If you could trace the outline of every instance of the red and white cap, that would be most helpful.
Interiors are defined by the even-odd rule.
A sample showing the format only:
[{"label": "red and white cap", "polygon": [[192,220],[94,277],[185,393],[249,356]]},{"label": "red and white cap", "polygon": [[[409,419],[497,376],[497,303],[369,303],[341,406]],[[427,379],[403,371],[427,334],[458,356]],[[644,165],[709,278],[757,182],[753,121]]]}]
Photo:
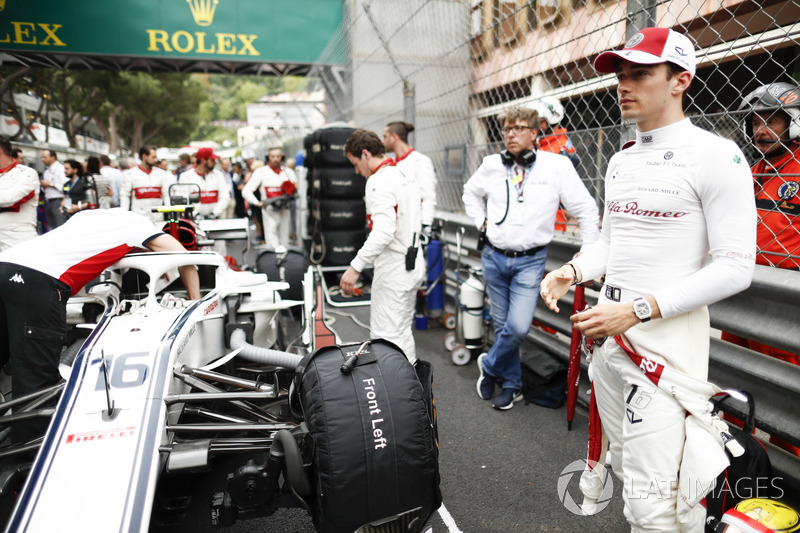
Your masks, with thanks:
[{"label": "red and white cap", "polygon": [[652,27],[643,29],[629,39],[622,50],[608,51],[602,53],[595,59],[594,68],[601,73],[614,73],[618,59],[623,59],[638,64],[655,64],[667,62],[673,63],[687,70],[694,77],[696,70],[696,59],[694,46],[688,37],[671,29]]}]

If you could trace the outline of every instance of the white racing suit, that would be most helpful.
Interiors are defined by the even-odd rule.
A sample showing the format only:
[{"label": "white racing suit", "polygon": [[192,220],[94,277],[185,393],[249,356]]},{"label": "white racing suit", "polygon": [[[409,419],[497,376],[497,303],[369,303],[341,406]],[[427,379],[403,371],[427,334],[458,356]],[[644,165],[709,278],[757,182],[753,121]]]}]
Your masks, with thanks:
[{"label": "white racing suit", "polygon": [[228,205],[231,200],[231,193],[223,173],[215,168],[202,176],[197,173],[196,169],[192,168],[182,173],[179,178],[178,183],[184,183],[195,184],[199,186],[201,195],[200,204],[196,207],[195,214],[204,217],[212,216],[216,218],[222,218]]},{"label": "white racing suit", "polygon": [[[289,181],[292,190],[297,189],[298,183],[294,170],[282,167],[277,171],[270,166],[266,165],[255,170],[242,190],[242,195],[245,200],[254,206],[263,201],[262,214],[264,229],[265,242],[273,247],[288,246],[291,226],[291,212],[290,205],[284,201],[282,205],[268,203],[272,200],[291,195],[286,194],[284,183]],[[260,190],[261,200],[257,199],[254,194],[256,190]]]},{"label": "white racing suit", "polygon": [[[365,195],[366,208],[370,229],[368,238],[351,263],[354,269],[361,272],[369,265],[374,265],[374,275],[371,291],[370,334],[371,338],[384,338],[398,345],[412,364],[416,361],[415,344],[411,328],[416,294],[424,278],[425,270],[423,255],[419,250],[420,212],[420,190],[415,180],[396,169],[390,160],[368,178]],[[406,270],[406,255],[409,247],[414,247],[417,251],[412,271]]]},{"label": "white racing suit", "polygon": [[401,158],[396,159],[397,168],[406,175],[412,176],[416,179],[421,191],[421,222],[423,226],[429,226],[433,223],[436,204],[436,194],[437,180],[434,167],[430,158],[412,149]]},{"label": "white racing suit", "polygon": [[[705,507],[699,503],[712,488],[718,474],[728,465],[722,433],[726,426],[711,414],[709,398],[721,390],[714,385],[664,365],[662,354],[678,353],[697,358],[707,357],[708,313],[706,307],[668,319],[653,321],[631,329],[620,339],[635,354],[634,358],[611,337],[595,351],[592,363],[594,392],[603,428],[608,436],[612,470],[622,480],[626,519],[633,524],[632,531],[685,532],[702,533],[705,525]],[[586,470],[580,482],[585,497],[584,508],[597,500],[602,490],[597,471]]]},{"label": "white racing suit", "polygon": [[0,175],[0,252],[16,244],[37,237],[37,208],[39,197],[40,185],[38,175],[35,170],[29,167],[13,163],[10,168]]},{"label": "white racing suit", "polygon": [[120,188],[120,207],[142,215],[157,224],[163,225],[165,216],[161,213],[153,213],[152,208],[170,204],[169,199],[169,186],[172,180],[171,175],[159,167],[152,167],[149,172],[139,166],[124,171]]},{"label": "white racing suit", "polygon": [[[735,144],[692,125],[688,119],[648,132],[637,131],[635,144],[611,157],[605,179],[606,196],[601,237],[572,261],[586,281],[606,274],[606,284],[601,292],[600,304],[627,306],[633,314],[632,300],[653,295],[662,317],[630,328],[624,335],[634,351],[666,368],[669,373],[668,392],[650,382],[613,339],[607,339],[592,361],[596,402],[609,440],[614,471],[624,479],[625,515],[633,531],[666,533],[697,530],[694,513],[677,505],[692,508],[692,499],[682,500],[676,490],[669,491],[661,484],[675,481],[679,470],[688,482],[701,482],[699,475],[684,470],[700,449],[689,442],[696,433],[685,417],[687,410],[696,416],[700,412],[693,407],[696,398],[707,398],[709,390],[704,388],[708,373],[710,329],[706,306],[747,288],[752,278],[755,256],[756,217],[751,175],[743,154]],[[698,457],[712,470],[717,468],[718,445],[711,446]],[[662,489],[661,498],[652,491]]]}]

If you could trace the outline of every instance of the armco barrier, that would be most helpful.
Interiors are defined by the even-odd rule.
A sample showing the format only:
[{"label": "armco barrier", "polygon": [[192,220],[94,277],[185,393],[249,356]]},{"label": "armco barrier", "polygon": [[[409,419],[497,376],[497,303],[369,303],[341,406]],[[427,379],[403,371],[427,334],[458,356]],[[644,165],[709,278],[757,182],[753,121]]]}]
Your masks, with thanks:
[{"label": "armco barrier", "polygon": [[[711,342],[709,380],[723,388],[746,390],[752,394],[756,403],[756,428],[800,447],[800,367],[723,341],[712,335]],[[800,272],[757,266],[752,284],[746,291],[710,306],[711,325],[714,329],[727,331],[796,353],[800,353]],[[455,289],[454,269],[457,262],[455,240],[455,233],[462,227],[466,229],[462,242],[461,265],[480,266],[480,255],[476,249],[478,231],[466,215],[438,212],[437,216],[442,225],[442,239],[447,245],[447,293],[451,302]],[[568,362],[571,325],[569,319],[572,307],[572,291],[559,302],[560,314],[553,313],[540,302],[535,312],[535,321],[558,332],[555,336],[535,327],[529,333],[530,340],[563,360]],[[795,502],[800,502],[800,459],[772,446],[767,446],[777,476],[783,480],[781,485]],[[558,234],[548,248],[546,271],[558,268],[579,250],[580,238],[568,234]],[[583,357],[579,401],[586,405],[588,401],[587,363]],[[597,302],[597,286],[586,290],[587,301],[590,306]],[[744,416],[736,404],[724,409],[734,415]]]}]

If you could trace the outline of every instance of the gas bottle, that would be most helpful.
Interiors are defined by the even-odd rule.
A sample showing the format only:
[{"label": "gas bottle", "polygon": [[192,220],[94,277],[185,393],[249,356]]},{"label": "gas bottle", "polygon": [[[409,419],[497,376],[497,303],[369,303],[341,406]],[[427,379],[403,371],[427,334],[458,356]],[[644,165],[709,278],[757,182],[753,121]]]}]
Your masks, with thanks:
[{"label": "gas bottle", "polygon": [[461,328],[465,344],[468,346],[474,346],[483,345],[484,329],[484,285],[481,279],[470,271],[467,276],[460,285],[459,291],[458,322]]}]

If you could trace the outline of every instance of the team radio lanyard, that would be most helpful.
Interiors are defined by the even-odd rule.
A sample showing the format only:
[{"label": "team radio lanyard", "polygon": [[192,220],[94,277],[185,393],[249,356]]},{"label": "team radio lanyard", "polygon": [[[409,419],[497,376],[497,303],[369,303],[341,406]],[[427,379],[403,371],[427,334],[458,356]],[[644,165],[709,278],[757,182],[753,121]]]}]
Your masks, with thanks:
[{"label": "team radio lanyard", "polygon": [[508,170],[509,176],[509,180],[515,188],[517,196],[517,202],[522,203],[524,200],[524,187],[527,177],[530,172],[516,164],[513,167],[513,176],[512,173],[512,169],[510,166]]}]

